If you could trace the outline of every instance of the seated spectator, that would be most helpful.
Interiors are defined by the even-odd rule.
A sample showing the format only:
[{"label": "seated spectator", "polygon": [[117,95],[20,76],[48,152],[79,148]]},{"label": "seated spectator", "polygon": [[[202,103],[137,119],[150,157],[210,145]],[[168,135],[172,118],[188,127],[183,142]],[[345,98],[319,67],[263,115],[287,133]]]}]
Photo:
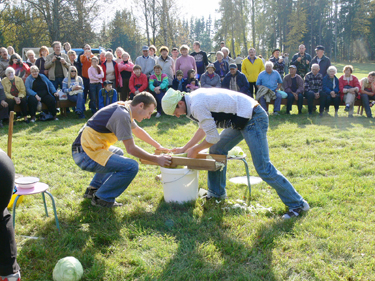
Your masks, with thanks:
[{"label": "seated spectator", "polygon": [[130,55],[126,52],[125,51],[122,55],[122,57],[123,61],[117,65],[118,67],[119,76],[120,96],[120,100],[124,101],[128,100],[129,96],[129,80],[133,72],[133,70],[134,64],[132,63]]},{"label": "seated spectator", "polygon": [[288,96],[287,99],[287,103],[286,114],[290,114],[291,109],[292,111],[292,106],[295,100],[298,101],[298,114],[302,113],[303,102],[304,96],[303,97],[304,87],[304,81],[297,73],[296,75],[297,69],[298,68],[294,65],[289,65],[290,74],[286,75],[283,80],[283,87]]},{"label": "seated spectator", "polygon": [[29,107],[31,118],[31,122],[35,122],[36,113],[38,104],[38,102],[44,103],[47,106],[48,110],[54,118],[54,120],[59,120],[56,116],[57,112],[56,107],[56,102],[55,97],[58,97],[58,94],[52,82],[44,75],[39,75],[39,69],[35,66],[31,66],[31,74],[26,80],[26,89]]},{"label": "seated spectator", "polygon": [[122,61],[122,54],[126,52],[125,51],[123,48],[119,47],[118,47],[115,52],[116,54],[116,63],[121,63]]},{"label": "seated spectator", "polygon": [[200,48],[200,43],[199,41],[195,41],[193,44],[193,46],[194,52],[190,54],[195,59],[197,70],[197,77],[199,81],[201,76],[205,71],[206,66],[207,68],[208,62],[208,58],[206,52],[202,51]]},{"label": "seated spectator", "polygon": [[277,71],[280,75],[283,80],[284,74],[285,63],[282,57],[280,57],[280,49],[275,49],[274,51],[273,49],[272,55],[269,60],[270,61],[274,64],[274,65],[273,69]]},{"label": "seated spectator", "polygon": [[178,90],[182,92],[187,92],[186,85],[186,81],[183,77],[183,72],[180,70],[179,69],[176,73],[176,77],[173,81],[172,87],[174,90]]},{"label": "seated spectator", "polygon": [[342,75],[339,79],[340,97],[343,102],[344,100],[345,106],[345,111],[350,113],[348,115],[349,118],[353,117],[354,107],[354,105],[356,98],[360,98],[359,92],[360,92],[361,87],[358,79],[356,76],[352,75],[353,70],[353,66],[349,65],[346,65],[343,70],[344,71],[344,75]]},{"label": "seated spectator", "polygon": [[36,61],[35,65],[39,68],[40,74],[44,74],[47,78],[48,76],[48,70],[45,69],[44,64],[45,66],[46,57],[48,56],[49,52],[48,48],[46,46],[42,46],[39,50],[39,57]]},{"label": "seated spectator", "polygon": [[117,89],[118,86],[119,88],[119,79],[120,75],[118,66],[116,62],[114,61],[114,57],[112,53],[110,52],[104,52],[106,61],[101,64],[102,69],[103,67],[104,76],[103,81],[110,80],[112,83],[113,88]]},{"label": "seated spectator", "polygon": [[52,46],[54,51],[53,53],[48,55],[46,59],[45,65],[45,69],[48,69],[48,77],[49,79],[53,84],[56,90],[58,88],[62,89],[62,82],[64,78],[68,76],[68,71],[70,66],[69,57],[65,54],[61,53],[61,42],[57,41],[56,41],[51,44],[53,45]]},{"label": "seated spectator", "polygon": [[157,102],[157,111],[156,118],[160,117],[162,113],[162,110],[161,101],[164,96],[165,93],[168,89],[168,84],[169,84],[167,75],[166,74],[162,74],[162,69],[160,65],[155,65],[154,68],[154,74],[150,76],[149,83],[149,87]]},{"label": "seated spectator", "polygon": [[14,110],[14,106],[18,103],[21,107],[21,111],[24,119],[27,124],[29,121],[27,118],[27,107],[26,92],[25,85],[22,79],[16,75],[14,68],[8,67],[5,71],[5,75],[6,77],[1,80],[1,84],[3,85],[4,91],[6,97],[5,101],[7,104],[3,103],[3,107],[8,107],[8,113]]},{"label": "seated spectator", "polygon": [[9,66],[13,68],[15,71],[15,76],[20,77],[24,82],[30,73],[30,68],[26,63],[22,62],[22,61],[21,57],[17,54],[12,54],[9,61]]},{"label": "seated spectator", "polygon": [[168,47],[162,46],[159,51],[161,55],[160,56],[156,61],[156,64],[159,64],[162,68],[162,73],[166,74],[168,76],[169,86],[172,86],[173,79],[175,71],[174,70],[174,63],[173,59],[169,56],[168,55],[169,51]]},{"label": "seated spectator", "polygon": [[183,72],[183,76],[186,80],[188,77],[188,71],[192,69],[195,69],[193,70],[197,71],[195,60],[193,57],[188,54],[189,50],[189,48],[187,45],[183,45],[180,47],[180,51],[181,55],[176,61],[176,71],[178,70],[182,70]]},{"label": "seated spectator", "polygon": [[370,106],[371,107],[372,107],[374,103],[373,101],[370,105],[368,100],[375,100],[375,91],[374,87],[375,75],[375,71],[373,71],[369,73],[367,77],[365,77],[360,80],[361,90],[361,95],[362,103],[368,118],[372,118],[372,114]]},{"label": "seated spectator", "polygon": [[92,112],[92,113],[96,113],[97,109],[97,103],[99,92],[102,87],[102,80],[104,76],[104,74],[103,70],[99,64],[99,59],[95,56],[91,58],[91,66],[88,70],[88,74],[90,81],[90,101],[89,105]]},{"label": "seated spectator", "polygon": [[224,88],[243,93],[247,95],[249,95],[249,83],[245,75],[239,71],[238,72],[237,65],[233,62],[230,66],[230,71],[225,77],[221,84],[221,87]]},{"label": "seated spectator", "polygon": [[129,100],[133,100],[134,96],[144,91],[148,88],[148,82],[147,77],[146,75],[142,73],[142,69],[139,65],[135,65],[133,68],[133,72],[130,78],[129,82],[130,96]]},{"label": "seated spectator", "polygon": [[338,113],[340,102],[339,85],[339,81],[337,77],[335,76],[337,72],[337,71],[336,67],[332,66],[330,66],[327,71],[327,75],[323,78],[322,95],[326,95],[326,101],[325,110],[327,114],[329,111],[329,107],[333,101],[335,111],[335,117],[338,117]]},{"label": "seated spectator", "polygon": [[229,71],[229,66],[228,62],[223,60],[224,54],[223,56],[223,52],[219,51],[216,53],[217,61],[214,62],[215,69],[216,69],[215,71],[219,76],[221,80],[222,82],[224,78],[228,73]]},{"label": "seated spectator", "polygon": [[28,50],[26,53],[27,58],[28,58],[26,62],[28,65],[30,67],[36,64],[36,60],[34,51],[32,50]]},{"label": "seated spectator", "polygon": [[94,56],[91,51],[91,46],[87,44],[84,47],[84,52],[80,57],[80,61],[82,65],[82,76],[84,83],[84,93],[85,101],[87,100],[87,96],[90,90],[90,81],[88,73],[88,70],[91,66],[91,61]]},{"label": "seated spectator", "polygon": [[312,60],[310,54],[306,53],[306,49],[305,45],[301,44],[299,47],[299,52],[295,54],[294,55],[290,63],[291,65],[295,65],[297,68],[297,74],[304,78],[307,73],[308,73],[310,68],[310,64]]},{"label": "seated spectator", "polygon": [[0,47],[0,79],[4,77],[5,77],[5,71],[9,64],[8,52],[6,48],[2,47],[1,49]]},{"label": "seated spectator", "polygon": [[150,45],[149,48],[149,56],[153,59],[155,60],[155,65],[157,60],[158,60],[158,56],[156,56],[156,47],[154,45]]},{"label": "seated spectator", "polygon": [[103,82],[103,87],[99,92],[99,110],[104,107],[110,104],[117,102],[118,99],[117,92],[116,90],[112,88],[113,82],[108,80],[107,80]]},{"label": "seated spectator", "polygon": [[188,71],[188,75],[187,82],[186,86],[187,92],[192,92],[197,89],[199,88],[199,83],[197,79],[196,78],[196,71],[193,69],[192,69]]},{"label": "seated spectator", "polygon": [[63,48],[62,53],[67,54],[68,54],[68,53],[71,49],[71,44],[69,42],[65,42],[63,45]]},{"label": "seated spectator", "polygon": [[[265,65],[265,70],[261,72],[258,76],[256,84],[258,88],[258,90],[260,86],[264,86],[270,90],[275,93],[274,111],[273,113],[274,115],[278,115],[280,110],[281,102],[282,98],[280,93],[276,91],[281,87],[282,82],[283,82],[279,73],[275,70],[273,70],[273,63],[269,61],[267,61]],[[257,91],[257,99],[260,103],[263,108],[268,114],[268,108],[266,100],[264,96],[260,97],[259,96]]]},{"label": "seated spectator", "polygon": [[0,84],[0,129],[3,128],[3,121],[4,119],[8,119],[8,104],[6,101],[6,96],[4,90],[4,89],[1,83]]},{"label": "seated spectator", "polygon": [[206,72],[201,76],[201,80],[200,80],[202,89],[203,88],[210,88],[214,87],[219,88],[221,87],[221,81],[220,76],[214,71],[216,70],[214,64],[210,63],[206,68]]},{"label": "seated spectator", "polygon": [[307,73],[305,77],[305,98],[307,99],[308,105],[308,114],[311,115],[313,110],[314,104],[314,99],[319,99],[320,101],[320,116],[322,116],[324,110],[326,99],[322,98],[321,97],[323,79],[322,74],[319,73],[319,65],[317,64],[313,64],[311,68],[311,72]]},{"label": "seated spectator", "polygon": [[[84,89],[84,85],[83,80],[78,74],[77,68],[75,66],[71,66],[69,70],[69,75],[63,81],[63,92],[67,94],[69,100],[76,103],[75,112],[78,116],[81,119],[85,119],[85,115],[84,114],[85,110]],[[75,51],[71,50],[67,52],[69,53],[68,54]]]},{"label": "seated spectator", "polygon": [[1,80],[4,91],[6,98],[5,100],[6,104],[2,102],[3,107],[8,107],[8,112],[13,111],[16,104],[20,104],[22,114],[26,123],[30,123],[27,117],[27,106],[26,91],[25,86],[23,80],[19,77],[15,75],[15,71],[13,67],[8,67],[5,71],[6,77]]},{"label": "seated spectator", "polygon": [[77,72],[77,76],[81,76],[82,71],[81,70],[81,65],[77,60],[77,56],[75,51],[73,50],[69,50],[67,54],[69,58],[69,63],[76,68]]},{"label": "seated spectator", "polygon": [[331,62],[329,58],[324,55],[325,49],[323,46],[319,45],[318,45],[315,50],[317,55],[312,59],[311,63],[314,64],[318,64],[320,68],[319,73],[321,73],[323,77],[327,74],[327,70],[330,65],[331,67]]},{"label": "seated spectator", "polygon": [[154,72],[155,60],[149,56],[149,50],[148,46],[144,46],[143,45],[142,50],[143,55],[136,58],[135,64],[141,66],[142,70],[142,74],[143,72],[147,77],[148,79]]},{"label": "seated spectator", "polygon": [[222,49],[221,47],[221,51],[223,54],[223,61],[226,61],[228,64],[229,65],[233,63],[235,64],[235,60],[230,57],[230,52],[228,48],[227,47],[223,47]]}]

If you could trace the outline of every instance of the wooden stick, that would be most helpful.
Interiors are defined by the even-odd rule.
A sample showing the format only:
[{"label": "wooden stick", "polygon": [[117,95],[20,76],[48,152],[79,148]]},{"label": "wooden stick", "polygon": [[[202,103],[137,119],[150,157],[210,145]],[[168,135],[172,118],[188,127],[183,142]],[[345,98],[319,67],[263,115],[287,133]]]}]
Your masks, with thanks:
[{"label": "wooden stick", "polygon": [[14,111],[11,111],[9,115],[9,120],[8,137],[8,148],[7,146],[8,157],[11,158],[12,148],[12,143],[13,127],[14,115]]}]

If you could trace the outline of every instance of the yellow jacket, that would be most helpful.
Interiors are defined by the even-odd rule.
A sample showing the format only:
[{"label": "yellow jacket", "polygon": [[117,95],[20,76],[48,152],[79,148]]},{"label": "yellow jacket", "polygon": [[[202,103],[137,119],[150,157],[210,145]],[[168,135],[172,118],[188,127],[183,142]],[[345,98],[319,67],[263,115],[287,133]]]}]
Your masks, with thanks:
[{"label": "yellow jacket", "polygon": [[[23,98],[26,97],[26,89],[23,81],[21,77],[15,76],[15,85],[19,92],[18,96],[19,98]],[[12,96],[10,92],[11,90],[12,84],[8,77],[6,77],[2,79],[1,82],[3,86],[6,97],[6,98],[11,99],[15,98]]]},{"label": "yellow jacket", "polygon": [[243,60],[241,69],[242,73],[244,73],[250,83],[252,82],[252,83],[256,82],[258,77],[259,73],[265,70],[265,68],[263,62],[260,58],[256,58],[254,62],[255,63],[251,63],[248,57],[247,58]]}]

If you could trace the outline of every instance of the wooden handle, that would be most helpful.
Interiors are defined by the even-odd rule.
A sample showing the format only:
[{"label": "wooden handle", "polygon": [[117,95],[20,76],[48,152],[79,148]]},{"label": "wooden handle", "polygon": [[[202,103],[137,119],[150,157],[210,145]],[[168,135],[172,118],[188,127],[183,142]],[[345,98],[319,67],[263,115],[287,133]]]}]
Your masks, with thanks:
[{"label": "wooden handle", "polygon": [[8,137],[8,142],[7,153],[9,158],[11,158],[12,147],[12,143],[13,127],[14,115],[14,111],[11,111],[9,115],[9,120]]}]

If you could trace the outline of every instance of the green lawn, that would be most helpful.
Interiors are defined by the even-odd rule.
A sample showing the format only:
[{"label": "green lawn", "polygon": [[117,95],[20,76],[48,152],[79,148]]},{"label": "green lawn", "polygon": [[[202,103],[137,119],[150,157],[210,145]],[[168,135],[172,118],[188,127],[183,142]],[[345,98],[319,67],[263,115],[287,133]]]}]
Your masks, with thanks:
[{"label": "green lawn", "polygon": [[354,70],[353,74],[359,79],[366,77],[370,71],[375,71],[375,63],[369,63],[365,64],[357,63],[338,63],[332,62],[332,65],[336,66],[336,67],[338,71],[337,77],[340,78],[341,75],[343,75],[343,67],[348,64],[353,66]]},{"label": "green lawn", "polygon": [[[84,121],[78,119],[72,114],[58,121],[40,122],[28,125],[18,121],[14,129],[13,144],[13,159],[17,173],[27,176],[36,176],[50,185],[50,192],[55,196],[62,233],[57,232],[53,216],[45,217],[41,195],[27,196],[22,204],[17,208],[16,225],[19,264],[25,281],[52,280],[52,271],[57,261],[66,256],[74,256],[80,260],[84,269],[84,280],[334,280],[375,280],[375,211],[375,180],[374,121],[357,115],[350,120],[341,107],[338,118],[298,115],[295,107],[292,115],[271,116],[268,136],[271,160],[310,204],[311,210],[298,219],[283,222],[280,217],[287,210],[274,191],[264,182],[254,186],[250,198],[245,185],[227,184],[228,199],[220,202],[199,200],[181,205],[164,203],[162,184],[154,179],[160,172],[159,167],[140,165],[138,177],[118,199],[125,207],[111,210],[96,209],[82,196],[93,175],[78,168],[71,158],[71,145]],[[181,146],[189,139],[198,126],[187,119],[163,116],[159,119],[146,120],[139,124],[166,147]],[[232,160],[228,165],[228,178],[246,175],[242,163]],[[253,205],[259,213],[230,208],[237,200],[245,200],[247,205]],[[6,151],[7,127],[0,131],[0,147]],[[207,173],[201,170],[199,186],[206,189]],[[247,146],[241,141],[241,146],[252,162]],[[152,147],[136,141],[142,147],[152,153]],[[260,206],[273,208],[271,212],[263,211]],[[251,163],[250,174],[257,175]],[[24,237],[31,236],[44,238],[36,240]],[[364,74],[371,69],[367,65]],[[48,201],[49,210],[52,215],[51,205]]]}]

